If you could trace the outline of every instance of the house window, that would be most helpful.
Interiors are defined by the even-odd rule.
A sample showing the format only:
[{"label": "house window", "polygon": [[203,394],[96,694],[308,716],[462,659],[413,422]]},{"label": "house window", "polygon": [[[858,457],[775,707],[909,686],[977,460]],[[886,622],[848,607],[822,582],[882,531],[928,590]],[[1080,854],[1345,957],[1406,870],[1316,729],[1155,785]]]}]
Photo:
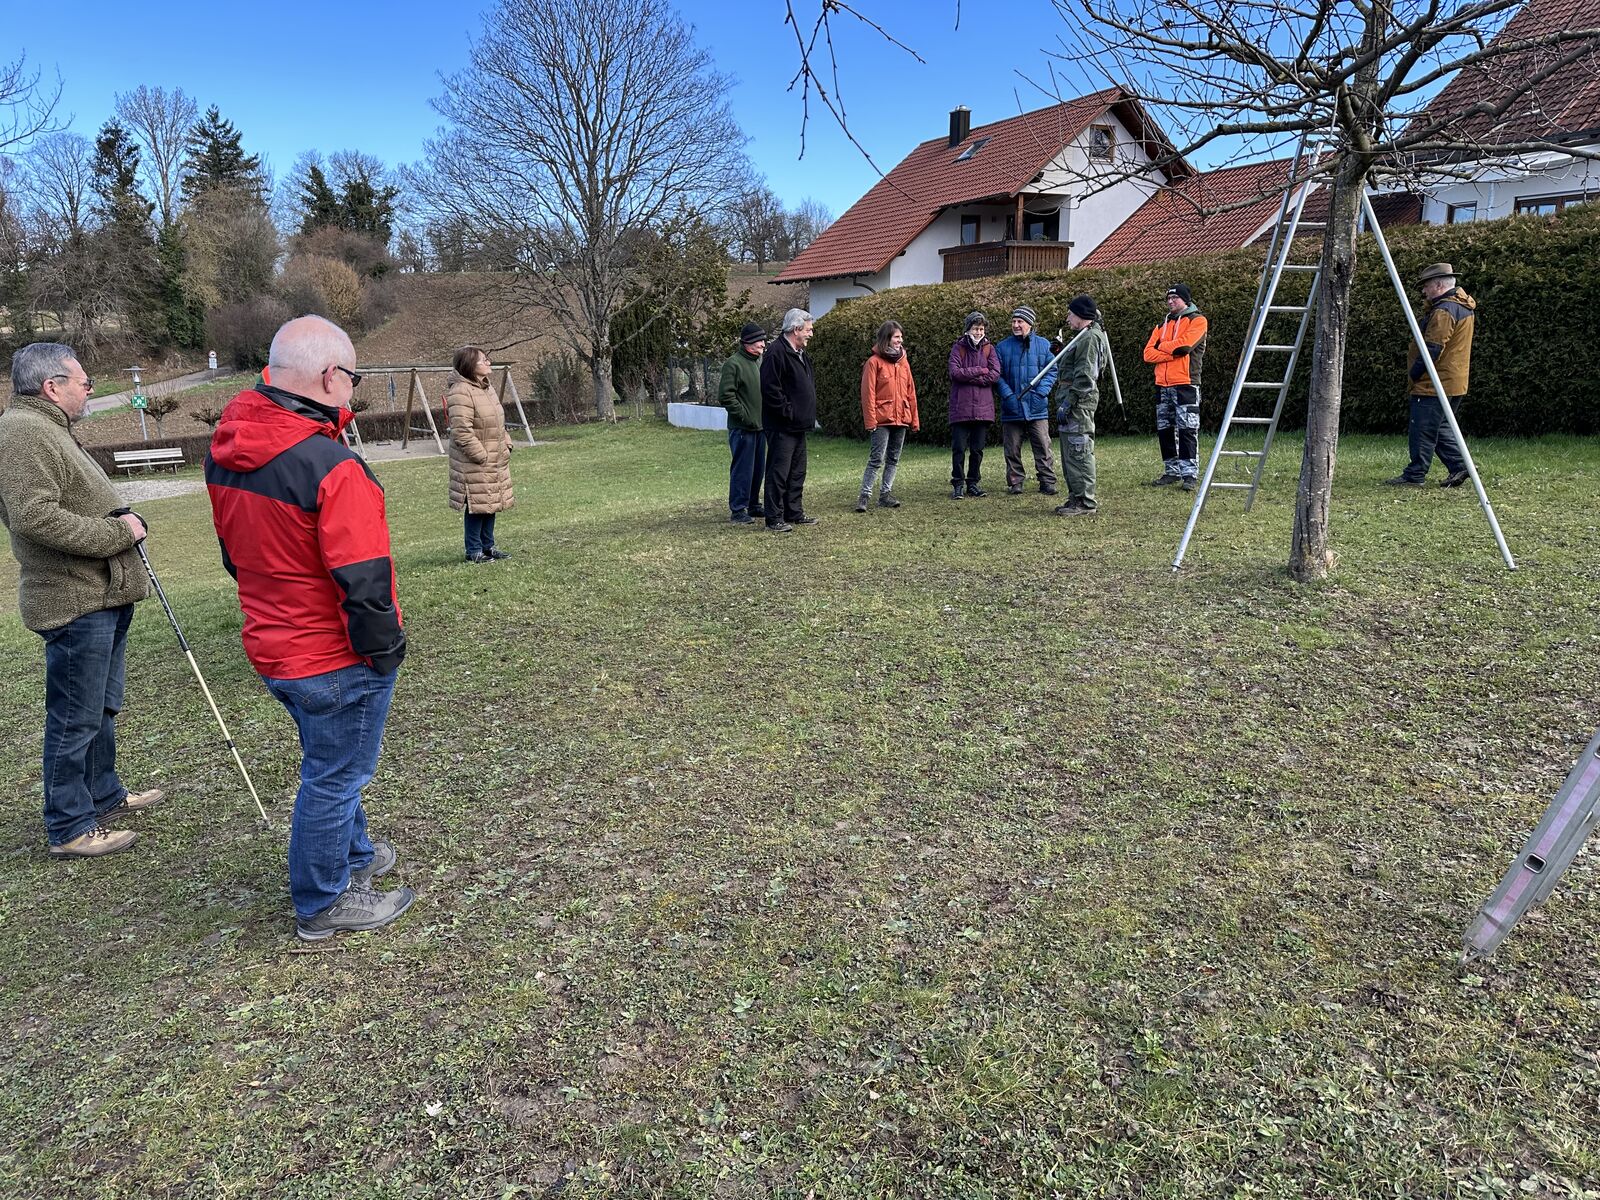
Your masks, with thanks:
[{"label": "house window", "polygon": [[1059,241],[1059,212],[1040,214],[1024,212],[1024,241]]},{"label": "house window", "polygon": [[975,215],[963,215],[961,218],[960,245],[969,245],[976,244],[980,239],[980,217]]},{"label": "house window", "polygon": [[1477,206],[1476,201],[1457,204],[1447,205],[1446,224],[1472,223],[1478,219]]},{"label": "house window", "polygon": [[1579,205],[1593,201],[1597,195],[1593,193],[1575,193],[1571,194],[1522,198],[1517,200],[1515,206],[1515,213],[1521,215],[1552,215],[1566,208]]},{"label": "house window", "polygon": [[1087,156],[1092,160],[1112,162],[1115,137],[1113,127],[1106,125],[1095,125],[1090,128]]}]

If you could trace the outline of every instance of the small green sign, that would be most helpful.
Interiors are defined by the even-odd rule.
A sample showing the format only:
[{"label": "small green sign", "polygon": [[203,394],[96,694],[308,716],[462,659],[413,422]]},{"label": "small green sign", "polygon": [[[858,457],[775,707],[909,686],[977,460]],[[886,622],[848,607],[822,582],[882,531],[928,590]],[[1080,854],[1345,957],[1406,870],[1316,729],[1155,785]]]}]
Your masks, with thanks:
[{"label": "small green sign", "polygon": [[147,408],[147,397],[141,392],[135,392],[130,400],[130,406],[135,409],[139,410],[143,410]]}]

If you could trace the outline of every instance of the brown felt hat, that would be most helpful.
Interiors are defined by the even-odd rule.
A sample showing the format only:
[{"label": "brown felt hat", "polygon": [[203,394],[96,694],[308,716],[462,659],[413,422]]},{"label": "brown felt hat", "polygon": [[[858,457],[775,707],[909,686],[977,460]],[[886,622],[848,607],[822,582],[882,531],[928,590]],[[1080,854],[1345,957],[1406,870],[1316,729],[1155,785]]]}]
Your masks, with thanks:
[{"label": "brown felt hat", "polygon": [[1451,264],[1446,262],[1429,265],[1415,278],[1418,285],[1437,278],[1453,277],[1455,273]]}]

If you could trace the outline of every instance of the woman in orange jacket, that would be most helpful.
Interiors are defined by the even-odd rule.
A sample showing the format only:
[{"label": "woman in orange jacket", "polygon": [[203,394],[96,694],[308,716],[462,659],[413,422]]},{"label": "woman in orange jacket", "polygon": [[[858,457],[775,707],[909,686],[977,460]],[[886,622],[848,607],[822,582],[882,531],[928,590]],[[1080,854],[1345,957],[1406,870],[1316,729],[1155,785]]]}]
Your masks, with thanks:
[{"label": "woman in orange jacket", "polygon": [[891,492],[907,431],[920,429],[920,423],[915,385],[903,343],[903,330],[899,323],[891,320],[883,323],[878,329],[873,350],[863,367],[861,383],[861,399],[864,425],[870,436],[870,450],[855,511],[865,514],[872,496],[874,481],[881,466],[883,472],[879,506],[898,509],[900,503]]}]

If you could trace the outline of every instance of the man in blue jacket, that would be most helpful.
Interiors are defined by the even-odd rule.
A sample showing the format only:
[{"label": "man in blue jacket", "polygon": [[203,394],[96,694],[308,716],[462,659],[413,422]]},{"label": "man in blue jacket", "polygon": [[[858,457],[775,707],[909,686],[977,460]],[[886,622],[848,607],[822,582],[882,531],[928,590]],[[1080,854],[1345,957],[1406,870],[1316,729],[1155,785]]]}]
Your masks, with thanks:
[{"label": "man in blue jacket", "polygon": [[1025,477],[1020,448],[1025,434],[1030,440],[1041,494],[1057,495],[1058,491],[1048,424],[1049,399],[1057,373],[1053,367],[1030,387],[1030,383],[1053,359],[1048,337],[1032,333],[1037,317],[1032,307],[1021,305],[1011,313],[1012,334],[996,346],[1002,374],[996,386],[1001,402],[1000,416],[1008,495],[1022,493]]}]

